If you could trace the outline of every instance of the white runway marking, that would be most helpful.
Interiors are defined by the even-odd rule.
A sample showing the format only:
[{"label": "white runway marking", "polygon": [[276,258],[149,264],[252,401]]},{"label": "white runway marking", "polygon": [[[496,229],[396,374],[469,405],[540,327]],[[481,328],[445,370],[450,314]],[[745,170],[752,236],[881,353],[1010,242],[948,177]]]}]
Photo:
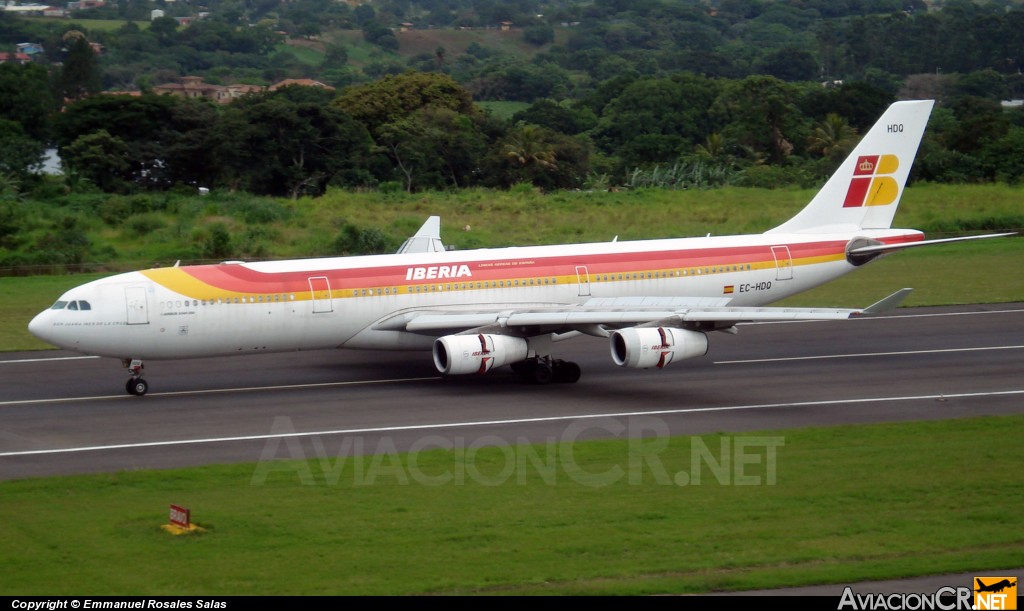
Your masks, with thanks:
[{"label": "white runway marking", "polygon": [[53,357],[45,358],[27,359],[5,360],[0,360],[0,364],[31,363],[35,363],[55,361],[77,360],[94,359],[102,358],[97,356],[73,356],[71,357]]},{"label": "white runway marking", "polygon": [[[333,382],[284,385],[211,389],[184,391],[173,391],[147,394],[146,397],[164,397],[230,393],[278,390],[290,390],[314,388],[373,385],[420,381],[441,380],[439,376],[429,377]],[[0,402],[0,407],[37,404],[82,402],[104,400],[139,400],[139,397],[123,394],[111,395],[7,401]]]},{"label": "white runway marking", "polygon": [[787,357],[743,360],[715,361],[714,364],[743,364],[777,362],[817,360],[864,357],[891,356],[967,352],[999,350],[1011,350],[1024,349],[1024,345],[1014,345],[1012,346],[1001,346],[966,348],[962,348],[887,352],[842,354],[794,357]]},{"label": "white runway marking", "polygon": [[784,407],[819,407],[869,403],[884,403],[889,402],[956,399],[1024,395],[1024,390],[912,396],[867,398],[791,403],[778,403],[700,408],[572,415],[516,419],[391,426],[260,435],[162,441],[23,451],[0,453],[0,457],[10,457],[112,450],[251,441],[290,438],[400,432],[505,425],[515,425],[588,419],[690,414],[764,409]]}]

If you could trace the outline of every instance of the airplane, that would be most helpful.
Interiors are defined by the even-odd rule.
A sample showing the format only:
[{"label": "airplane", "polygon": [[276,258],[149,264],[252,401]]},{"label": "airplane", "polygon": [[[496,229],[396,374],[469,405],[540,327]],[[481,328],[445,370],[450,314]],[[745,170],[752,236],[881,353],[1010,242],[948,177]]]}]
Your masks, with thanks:
[{"label": "airplane", "polygon": [[998,593],[1007,588],[1010,588],[1016,586],[1017,581],[1010,582],[1010,579],[1004,579],[995,583],[987,585],[982,582],[980,578],[975,578],[979,588],[974,591],[977,592],[991,592]]},{"label": "airplane", "polygon": [[396,254],[168,267],[121,273],[71,289],[29,323],[29,332],[50,344],[81,353],[121,359],[130,376],[125,386],[130,395],[144,396],[150,387],[142,375],[145,360],[176,359],[333,348],[432,351],[435,368],[445,376],[482,374],[508,364],[529,383],[575,383],[582,373],[578,364],[554,358],[556,343],[582,334],[608,339],[611,361],[625,368],[659,368],[707,353],[711,331],[736,333],[738,322],[843,319],[894,309],[911,290],[906,288],[864,309],[764,307],[769,304],[833,280],[885,254],[911,247],[1010,234],[927,240],[919,230],[890,228],[933,105],[932,99],[892,103],[812,200],[791,219],[762,234],[465,250],[448,250],[440,240],[440,221],[433,216]]}]

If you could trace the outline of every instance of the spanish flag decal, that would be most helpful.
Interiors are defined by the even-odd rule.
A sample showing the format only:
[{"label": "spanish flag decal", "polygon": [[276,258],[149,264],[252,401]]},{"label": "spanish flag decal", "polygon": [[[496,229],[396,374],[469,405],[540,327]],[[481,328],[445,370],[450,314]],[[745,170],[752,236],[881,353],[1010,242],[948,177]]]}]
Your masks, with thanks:
[{"label": "spanish flag decal", "polygon": [[723,287],[723,294],[733,294],[734,292],[734,285],[728,285]]}]

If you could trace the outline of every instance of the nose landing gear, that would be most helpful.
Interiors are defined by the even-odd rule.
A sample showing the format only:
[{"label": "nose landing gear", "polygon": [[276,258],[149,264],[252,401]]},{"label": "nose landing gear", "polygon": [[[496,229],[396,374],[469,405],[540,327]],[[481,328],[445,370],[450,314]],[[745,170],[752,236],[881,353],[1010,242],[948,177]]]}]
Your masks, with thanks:
[{"label": "nose landing gear", "polygon": [[128,394],[136,396],[142,396],[146,394],[148,390],[148,383],[141,377],[144,366],[143,362],[138,359],[123,359],[122,362],[131,376],[126,383],[125,387]]}]

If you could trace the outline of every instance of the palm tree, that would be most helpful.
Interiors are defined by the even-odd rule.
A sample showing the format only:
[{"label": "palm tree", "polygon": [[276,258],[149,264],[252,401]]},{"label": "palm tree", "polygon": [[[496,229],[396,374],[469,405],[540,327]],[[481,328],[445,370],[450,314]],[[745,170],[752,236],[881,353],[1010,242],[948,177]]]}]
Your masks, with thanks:
[{"label": "palm tree", "polygon": [[846,156],[853,148],[857,141],[857,130],[849,124],[846,119],[835,113],[829,113],[824,120],[815,127],[809,139],[808,147],[810,151],[819,151],[823,157],[834,159],[840,159]]},{"label": "palm tree", "polygon": [[508,141],[505,147],[505,153],[508,158],[522,167],[539,166],[546,169],[552,169],[556,167],[556,154],[547,141],[541,128],[531,124],[521,124],[510,132]]},{"label": "palm tree", "polygon": [[706,139],[704,144],[697,145],[695,150],[698,156],[714,159],[718,159],[726,153],[726,142],[723,135],[717,132],[709,135]]}]

